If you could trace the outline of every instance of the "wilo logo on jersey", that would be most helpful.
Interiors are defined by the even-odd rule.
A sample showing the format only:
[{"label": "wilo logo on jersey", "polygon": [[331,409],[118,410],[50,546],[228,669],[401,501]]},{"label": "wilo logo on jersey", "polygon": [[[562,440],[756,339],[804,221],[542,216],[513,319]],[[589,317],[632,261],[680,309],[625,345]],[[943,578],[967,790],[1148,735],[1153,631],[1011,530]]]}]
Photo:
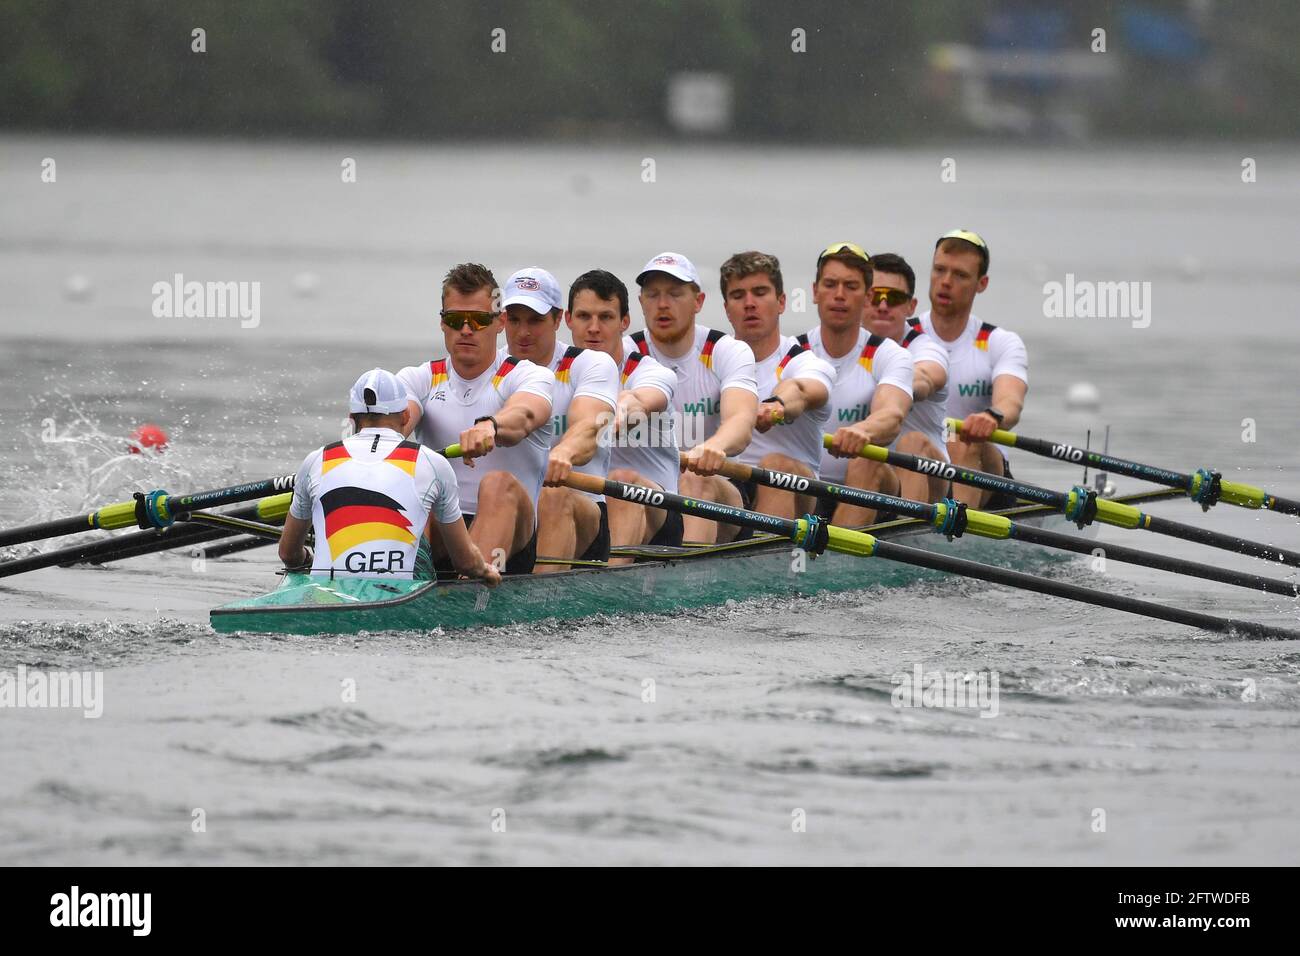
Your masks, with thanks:
[{"label": "wilo logo on jersey", "polygon": [[183,274],[176,273],[171,283],[161,281],[154,283],[151,290],[154,296],[152,314],[157,318],[198,318],[213,319],[240,318],[242,328],[256,328],[260,323],[260,281],[201,282],[184,280]]},{"label": "wilo logo on jersey", "polygon": [[1088,280],[1076,280],[1074,273],[1067,273],[1064,283],[1048,282],[1043,287],[1044,300],[1043,315],[1048,318],[1129,318],[1133,328],[1146,329],[1151,323],[1151,283],[1134,281],[1122,282],[1096,282]]},{"label": "wilo logo on jersey", "polygon": [[910,673],[900,672],[891,676],[891,683],[898,685],[891,694],[891,701],[894,707],[914,707],[960,709],[978,709],[981,718],[998,716],[999,674],[995,671],[968,672],[924,671],[923,666],[917,662]]},{"label": "wilo logo on jersey", "polygon": [[14,672],[0,670],[0,708],[69,709],[82,709],[84,718],[97,719],[103,715],[103,671],[47,671],[37,668],[29,669],[21,663]]}]

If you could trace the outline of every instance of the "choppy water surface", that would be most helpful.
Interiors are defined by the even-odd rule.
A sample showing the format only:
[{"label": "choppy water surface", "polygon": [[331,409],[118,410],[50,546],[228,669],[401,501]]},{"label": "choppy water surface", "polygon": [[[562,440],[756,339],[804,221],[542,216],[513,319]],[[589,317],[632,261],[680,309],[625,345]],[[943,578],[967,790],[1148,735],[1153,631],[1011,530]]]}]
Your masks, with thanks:
[{"label": "choppy water surface", "polygon": [[[1300,849],[1300,642],[1238,640],[964,581],[743,604],[680,616],[622,615],[589,623],[335,638],[219,637],[205,624],[209,607],[273,584],[274,557],[264,549],[204,564],[181,552],[95,569],[52,569],[0,580],[0,670],[39,666],[103,672],[103,717],[50,709],[0,709],[0,861],[30,863],[1291,863]],[[1300,496],[1295,376],[1299,339],[1286,306],[1300,288],[1292,253],[1300,205],[1296,162],[1260,149],[1260,183],[1242,186],[1233,157],[1194,149],[1126,156],[980,153],[960,157],[962,182],[939,186],[928,154],[659,152],[660,183],[639,182],[639,155],[533,148],[526,157],[399,148],[360,150],[357,190],[337,185],[337,149],[16,139],[0,141],[0,474],[0,526],[82,511],[146,487],[196,490],[292,470],[305,452],[339,433],[342,392],[361,368],[410,364],[433,355],[431,315],[438,276],[456,258],[483,258],[501,274],[535,263],[568,278],[602,264],[629,278],[653,251],[678,246],[709,273],[734,248],[771,248],[788,263],[787,283],[807,284],[817,248],[847,237],[924,262],[930,237],[955,224],[975,226],[994,244],[994,281],[979,314],[1024,333],[1034,379],[1024,433],[1080,440],[1085,426],[1110,422],[1115,452],[1186,469],[1215,464],[1226,474]],[[1103,576],[1076,562],[1054,572],[1071,581],[1214,613],[1300,627],[1294,602],[1111,564]],[[152,318],[149,287],[175,274],[263,282],[260,327]],[[1065,275],[1153,282],[1153,325],[1043,318],[1041,286]],[[893,677],[915,667],[999,677],[998,713],[892,706]],[[1298,523],[1282,516],[1169,502],[1154,512],[1300,550]],[[897,183],[896,201],[816,202],[822,184],[851,175]],[[1170,540],[1103,530],[1101,538],[1248,569],[1259,563]],[[122,455],[122,437],[145,418],[167,425],[175,446],[161,459]],[[1086,420],[1064,411],[1065,389],[1080,379],[1102,389],[1103,411]],[[1017,475],[1062,488],[1079,479],[1073,470],[1017,454]],[[59,156],[60,183],[40,189],[32,161]],[[64,294],[69,275],[85,275],[93,291],[82,301]],[[320,277],[313,298],[293,294],[302,273]]]}]

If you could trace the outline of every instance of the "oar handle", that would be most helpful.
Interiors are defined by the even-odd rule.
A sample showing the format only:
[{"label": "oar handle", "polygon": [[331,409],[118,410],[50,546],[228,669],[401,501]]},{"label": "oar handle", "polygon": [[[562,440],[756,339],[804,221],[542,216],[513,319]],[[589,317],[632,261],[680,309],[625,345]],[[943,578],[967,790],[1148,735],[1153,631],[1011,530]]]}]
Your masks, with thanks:
[{"label": "oar handle", "polygon": [[[1010,447],[1016,447],[1018,438],[1015,433],[1001,429],[995,429],[987,440],[994,443]],[[962,420],[954,418],[945,418],[945,424],[954,434],[961,434],[964,426]]]},{"label": "oar handle", "polygon": [[[716,473],[727,478],[731,478],[741,481],[747,481],[751,479],[753,470],[751,466],[727,459]],[[679,456],[681,464],[685,466],[690,458],[686,452],[681,452]]]},{"label": "oar handle", "polygon": [[605,493],[606,480],[598,476],[574,471],[565,479],[564,484],[568,487],[593,494],[600,495]]},{"label": "oar handle", "polygon": [[[889,449],[871,444],[867,444],[859,453],[859,457],[883,463],[887,461],[891,453]],[[833,446],[834,440],[834,436],[829,434],[823,434],[823,446],[828,450]]]},{"label": "oar handle", "polygon": [[449,459],[462,457],[463,453],[459,443],[454,443],[442,449],[439,449],[437,453]]}]

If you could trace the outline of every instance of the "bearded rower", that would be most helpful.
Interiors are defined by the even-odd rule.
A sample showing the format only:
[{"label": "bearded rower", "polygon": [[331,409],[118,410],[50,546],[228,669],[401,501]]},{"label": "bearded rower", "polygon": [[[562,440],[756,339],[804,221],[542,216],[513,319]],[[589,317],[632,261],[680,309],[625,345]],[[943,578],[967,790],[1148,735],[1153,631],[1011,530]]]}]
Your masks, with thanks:
[{"label": "bearded rower", "polygon": [[[932,264],[929,294],[932,309],[920,316],[920,327],[947,349],[949,357],[949,394],[946,415],[964,422],[959,438],[948,442],[948,454],[955,465],[1012,477],[1002,446],[986,442],[996,428],[1013,429],[1020,419],[1028,386],[1027,352],[1019,335],[978,319],[972,312],[974,298],[988,287],[989,249],[984,239],[974,232],[958,229],[943,235],[937,242]],[[953,497],[974,507],[994,509],[1014,506],[1014,497],[956,484]]]},{"label": "bearded rower", "polygon": [[[899,436],[890,447],[904,453],[946,461],[948,457],[944,435],[948,387],[948,352],[933,337],[922,331],[919,320],[913,318],[916,308],[914,271],[902,257],[892,253],[872,254],[873,277],[863,322],[866,331],[891,339],[901,345],[913,356],[912,404],[901,426]],[[903,470],[897,472],[902,496],[913,500],[938,501],[946,495],[947,483],[944,479]]]},{"label": "bearded rower", "polygon": [[[412,396],[410,429],[417,429],[422,442],[436,449],[459,442],[463,456],[453,462],[460,489],[461,504],[472,540],[500,568],[513,575],[532,572],[537,552],[536,500],[541,489],[551,442],[551,406],[556,377],[546,368],[496,349],[503,324],[496,303],[501,292],[491,271],[476,263],[465,263],[452,268],[443,282],[441,320],[447,357],[401,370],[398,376]],[[442,557],[434,540],[435,558]]]},{"label": "bearded rower", "polygon": [[[678,376],[647,354],[642,354],[625,334],[630,324],[628,291],[623,282],[606,270],[592,270],[578,277],[570,288],[565,319],[574,344],[609,355],[620,369],[620,389],[611,432],[602,438],[610,445],[609,478],[677,493],[680,466],[673,401]],[[620,500],[607,500],[611,546],[624,546],[645,544],[676,546],[682,543],[682,517],[679,513]],[[630,563],[629,559],[611,559],[611,564]]]},{"label": "bearded rower", "polygon": [[[749,346],[730,335],[695,323],[705,299],[695,267],[686,257],[668,251],[652,258],[637,277],[646,329],[630,336],[638,351],[651,356],[676,373],[678,384],[672,403],[681,423],[683,448],[687,449],[687,465],[679,480],[679,494],[738,507],[743,503],[736,487],[716,473],[727,457],[740,454],[750,442],[757,417],[758,395],[753,353]],[[683,519],[685,539],[707,543],[734,538],[740,529],[691,516]]]},{"label": "bearded rower", "polygon": [[[832,447],[822,453],[821,479],[892,495],[900,493],[900,480],[889,465],[858,457],[866,444],[888,445],[896,439],[911,405],[914,372],[913,361],[908,352],[890,338],[866,331],[862,324],[873,275],[872,262],[865,250],[856,244],[841,242],[827,247],[818,257],[813,293],[820,324],[800,339],[835,369],[836,377],[829,405],[834,429]],[[822,503],[820,514],[843,526],[863,526],[878,520],[877,510],[828,501]]]},{"label": "bearded rower", "polygon": [[[741,463],[817,478],[822,454],[822,438],[830,417],[829,402],[835,379],[835,369],[812,351],[807,343],[781,334],[779,323],[786,301],[779,261],[775,256],[755,251],[736,253],[721,266],[720,275],[725,311],[738,339],[751,347],[755,357],[758,394],[768,396],[759,403],[754,438],[738,458]],[[816,509],[816,498],[748,482],[739,488],[746,508],[789,519]]]},{"label": "bearded rower", "polygon": [[[514,273],[506,283],[502,305],[505,312],[505,330],[508,353],[549,369],[555,378],[551,415],[553,436],[542,489],[538,498],[538,552],[554,558],[601,562],[609,560],[610,528],[605,497],[564,487],[563,482],[574,471],[605,478],[609,470],[610,444],[598,440],[602,425],[607,423],[617,405],[619,368],[605,352],[559,342],[556,335],[565,308],[557,279],[544,269],[530,268]],[[535,574],[566,570],[568,564],[537,565]]]},{"label": "bearded rower", "polygon": [[[352,436],[314,451],[304,461],[296,477],[291,504],[280,539],[279,556],[288,568],[310,567],[311,574],[413,578],[420,539],[427,532],[435,536],[459,572],[494,586],[500,582],[500,573],[487,562],[471,540],[462,521],[455,475],[449,461],[427,448],[403,438],[410,416],[408,391],[391,372],[375,368],[361,376],[351,389],[349,412],[356,431]],[[308,530],[314,531],[315,550],[305,547]]]}]

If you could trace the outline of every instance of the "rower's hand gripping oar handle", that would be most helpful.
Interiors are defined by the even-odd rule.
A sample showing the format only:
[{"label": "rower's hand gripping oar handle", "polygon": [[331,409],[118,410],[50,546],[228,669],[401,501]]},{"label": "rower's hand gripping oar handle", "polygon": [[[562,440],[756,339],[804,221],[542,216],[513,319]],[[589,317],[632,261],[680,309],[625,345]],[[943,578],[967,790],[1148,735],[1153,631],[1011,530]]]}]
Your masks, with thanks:
[{"label": "rower's hand gripping oar handle", "polygon": [[[719,468],[715,474],[740,481],[750,481],[752,476],[752,467],[748,465],[727,459]],[[687,453],[683,452],[678,454],[683,468],[687,465],[689,459]]]}]

